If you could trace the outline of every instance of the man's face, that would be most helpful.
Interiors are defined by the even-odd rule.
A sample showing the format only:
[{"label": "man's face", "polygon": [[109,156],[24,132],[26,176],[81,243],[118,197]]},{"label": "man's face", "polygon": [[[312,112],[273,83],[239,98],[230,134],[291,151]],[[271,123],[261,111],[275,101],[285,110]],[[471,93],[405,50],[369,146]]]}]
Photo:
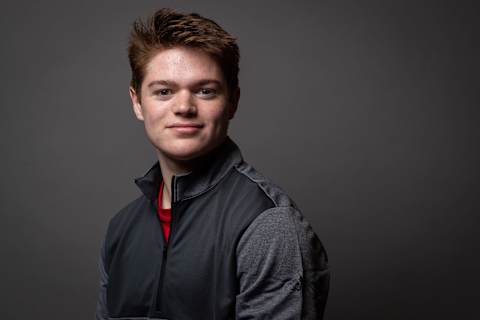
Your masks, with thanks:
[{"label": "man's face", "polygon": [[227,86],[221,70],[216,61],[207,54],[197,49],[182,47],[176,47],[163,50],[154,56],[146,66],[145,76],[141,86],[141,103],[137,94],[131,87],[130,92],[135,113],[138,119],[144,121],[145,130],[149,139],[162,155],[174,160],[189,160],[206,153],[221,143],[226,136],[229,121],[234,115],[236,108],[236,102],[231,104],[232,99],[228,99]]}]

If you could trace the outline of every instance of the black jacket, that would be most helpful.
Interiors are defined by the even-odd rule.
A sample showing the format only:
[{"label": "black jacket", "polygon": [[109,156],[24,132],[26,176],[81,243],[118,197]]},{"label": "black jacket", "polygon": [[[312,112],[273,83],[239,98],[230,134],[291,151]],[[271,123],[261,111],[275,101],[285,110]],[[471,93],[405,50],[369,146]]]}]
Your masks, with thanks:
[{"label": "black jacket", "polygon": [[111,219],[105,236],[100,262],[101,282],[96,319],[168,319],[173,320],[224,319],[321,319],[327,298],[329,279],[326,254],[319,240],[292,200],[281,190],[244,161],[236,144],[228,136],[224,143],[199,160],[199,166],[191,173],[174,176],[172,180],[172,217],[169,243],[165,243],[157,213],[157,196],[162,177],[158,161],[143,177],[134,180],[143,193],[140,197],[130,203]]}]

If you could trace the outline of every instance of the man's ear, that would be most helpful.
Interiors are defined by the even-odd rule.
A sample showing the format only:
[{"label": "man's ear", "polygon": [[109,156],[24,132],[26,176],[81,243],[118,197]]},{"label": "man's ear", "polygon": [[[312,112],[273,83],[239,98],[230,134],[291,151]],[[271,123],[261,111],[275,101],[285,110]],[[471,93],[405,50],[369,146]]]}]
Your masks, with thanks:
[{"label": "man's ear", "polygon": [[240,89],[238,86],[232,94],[231,103],[231,104],[229,112],[229,120],[233,119],[234,116],[238,107],[238,105],[240,97]]},{"label": "man's ear", "polygon": [[137,119],[142,121],[144,120],[142,112],[142,108],[140,102],[140,98],[137,94],[134,88],[130,86],[129,88],[129,92],[132,103],[133,110],[137,118]]}]

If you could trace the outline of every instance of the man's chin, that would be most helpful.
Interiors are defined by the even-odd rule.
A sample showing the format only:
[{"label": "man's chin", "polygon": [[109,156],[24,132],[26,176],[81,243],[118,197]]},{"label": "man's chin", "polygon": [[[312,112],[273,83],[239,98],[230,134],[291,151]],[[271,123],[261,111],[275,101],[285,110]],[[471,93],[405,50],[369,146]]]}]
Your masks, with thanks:
[{"label": "man's chin", "polygon": [[157,148],[161,153],[172,160],[177,161],[190,161],[207,154],[218,145],[221,140],[217,141],[209,141],[206,143],[199,143],[199,141],[177,141],[169,146],[164,146],[164,148]]},{"label": "man's chin", "polygon": [[160,152],[164,154],[164,155],[172,160],[177,161],[181,161],[183,162],[193,160],[201,156],[207,152],[206,148],[177,148],[174,150],[164,150]]}]

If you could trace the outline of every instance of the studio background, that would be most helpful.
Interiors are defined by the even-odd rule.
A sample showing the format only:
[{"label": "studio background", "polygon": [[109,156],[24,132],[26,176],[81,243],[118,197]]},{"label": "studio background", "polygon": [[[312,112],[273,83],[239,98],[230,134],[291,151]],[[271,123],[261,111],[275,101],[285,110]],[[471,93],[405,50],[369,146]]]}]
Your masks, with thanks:
[{"label": "studio background", "polygon": [[130,73],[126,51],[129,30],[133,20],[163,6],[209,16],[238,38],[241,53],[240,82],[242,92],[238,112],[231,125],[230,136],[239,144],[245,159],[291,194],[327,248],[332,275],[325,319],[478,319],[479,251],[478,221],[479,207],[479,41],[478,5],[471,1],[295,1],[74,1],[2,1],[1,38],[1,150],[0,244],[1,262],[0,319],[93,319],[98,289],[97,259],[108,220],[121,208],[140,194],[132,179],[144,174],[157,158],[144,133],[142,123],[135,119],[128,95]]}]

